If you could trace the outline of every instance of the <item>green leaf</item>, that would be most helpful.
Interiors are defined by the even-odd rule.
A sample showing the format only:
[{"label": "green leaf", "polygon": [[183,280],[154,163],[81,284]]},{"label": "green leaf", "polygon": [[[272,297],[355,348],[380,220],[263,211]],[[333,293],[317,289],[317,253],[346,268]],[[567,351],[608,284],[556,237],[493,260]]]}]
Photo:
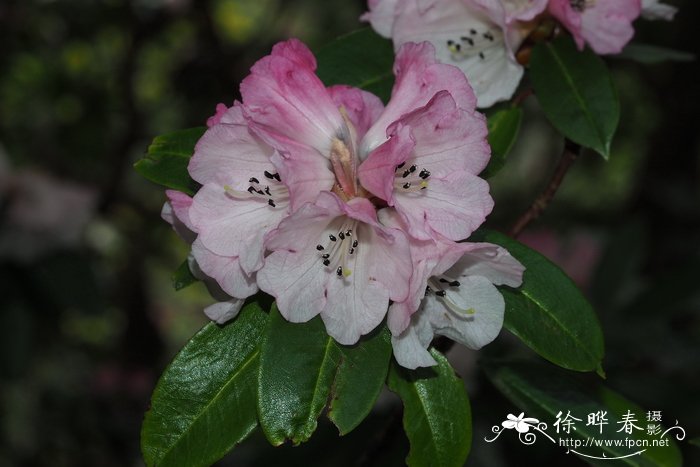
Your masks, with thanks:
[{"label": "green leaf", "polygon": [[187,168],[194,149],[195,145],[206,129],[202,126],[178,131],[156,137],[148,149],[146,156],[134,164],[136,171],[149,180],[160,185],[183,192],[190,195],[194,194],[198,187],[197,183],[190,178]]},{"label": "green leaf", "polygon": [[439,364],[434,367],[412,371],[400,367],[395,363],[391,366],[387,383],[390,389],[399,395],[404,405],[403,425],[411,446],[406,462],[410,466],[462,466],[467,458],[470,450],[472,433],[470,404],[462,381],[456,374],[445,357],[433,348],[431,354]]},{"label": "green leaf", "polygon": [[304,324],[287,322],[273,306],[271,318],[262,343],[258,380],[258,413],[261,426],[269,441],[274,445],[280,445],[288,439],[297,444],[308,440],[315,430],[318,418],[325,407],[330,404],[329,418],[336,424],[341,434],[347,433],[360,423],[369,413],[377,398],[386,378],[391,351],[390,341],[386,329],[381,329],[354,346],[341,346],[327,335],[323,321],[318,317]]},{"label": "green leaf", "polygon": [[394,56],[392,42],[376,34],[371,28],[367,27],[340,37],[321,48],[316,54],[318,65],[317,74],[326,85],[343,84],[361,88],[378,96],[386,103],[389,99],[394,79],[392,71]]},{"label": "green leaf", "polygon": [[604,61],[590,50],[578,51],[572,39],[568,37],[562,37],[552,42],[538,44],[533,50],[530,65],[530,75],[536,95],[545,114],[554,127],[569,139],[583,146],[591,148],[600,153],[606,160],[609,156],[611,143],[619,121],[619,100],[610,75]]},{"label": "green leaf", "polygon": [[186,259],[178,268],[173,275],[171,279],[173,287],[176,291],[178,291],[192,284],[198,280],[192,273],[189,267],[188,261]]},{"label": "green leaf", "polygon": [[[506,397],[529,417],[535,417],[549,426],[546,432],[557,441],[557,437],[585,440],[592,438],[599,440],[613,440],[609,445],[580,447],[575,451],[595,457],[614,457],[625,456],[645,448],[642,454],[615,461],[581,458],[590,464],[605,466],[616,465],[673,467],[682,465],[681,453],[672,438],[674,432],[668,432],[669,446],[651,446],[653,437],[646,433],[646,411],[634,403],[597,382],[592,384],[584,378],[546,365],[530,362],[499,361],[483,362],[487,376]],[[571,415],[582,420],[575,422],[575,430],[570,430],[570,434],[562,432],[558,434],[553,424],[560,410],[565,416],[569,410]],[[633,430],[633,435],[618,431],[622,426],[622,418],[630,410],[638,422],[634,424],[645,430]],[[603,426],[587,425],[587,415],[599,411],[605,411],[608,424]],[[614,440],[623,440],[628,437],[637,440],[648,440],[650,447],[635,447],[615,446]],[[550,444],[549,440],[540,434],[536,443]],[[551,444],[550,449],[568,449]]]},{"label": "green leaf", "polygon": [[187,343],[164,372],[153,393],[150,410],[146,414],[141,433],[141,445],[146,466],[200,466],[212,464],[249,435],[257,425],[255,405],[257,368],[259,355],[258,343],[265,327],[268,316],[257,303],[251,303],[244,308],[236,319],[223,327],[212,323],[208,324]]},{"label": "green leaf", "polygon": [[482,177],[489,178],[495,175],[502,168],[505,163],[506,158],[517,138],[521,123],[523,114],[522,109],[518,107],[514,107],[498,111],[488,117],[488,141],[492,151],[491,158],[488,165],[481,174]]},{"label": "green leaf", "polygon": [[675,62],[690,62],[695,60],[696,56],[691,53],[648,44],[633,43],[629,43],[620,54],[614,57],[632,60],[644,64],[655,64],[672,61]]},{"label": "green leaf", "polygon": [[602,374],[601,363],[604,353],[603,334],[598,320],[591,306],[568,276],[558,267],[543,256],[522,244],[500,233],[489,231],[478,235],[481,240],[503,246],[526,268],[523,278],[523,285],[517,289],[502,287],[501,291],[506,303],[505,327],[541,356],[564,368],[580,371],[598,370]]}]

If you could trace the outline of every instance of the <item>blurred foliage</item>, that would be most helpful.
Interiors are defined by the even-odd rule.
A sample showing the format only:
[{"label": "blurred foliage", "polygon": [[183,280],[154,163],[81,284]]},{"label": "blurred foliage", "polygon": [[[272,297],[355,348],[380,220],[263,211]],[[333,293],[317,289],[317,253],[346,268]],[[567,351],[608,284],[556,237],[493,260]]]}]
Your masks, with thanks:
[{"label": "blurred foliage", "polygon": [[[200,310],[210,301],[201,283],[174,293],[170,279],[188,251],[158,215],[164,195],[131,169],[155,135],[203,124],[218,102],[230,103],[238,97],[237,86],[251,65],[281,39],[295,35],[317,49],[335,37],[356,29],[365,2],[254,0],[3,0],[0,4],[0,216],[0,465],[103,466],[140,465],[138,431],[156,378],[177,349],[206,321]],[[700,433],[698,364],[700,333],[698,270],[700,259],[700,138],[696,113],[700,87],[698,62],[645,65],[610,58],[622,105],[621,124],[607,163],[592,153],[584,154],[569,173],[554,202],[525,239],[565,267],[591,297],[605,330],[607,385],[650,410],[663,410],[667,424],[677,418],[692,439]],[[377,411],[353,433],[341,439],[325,424],[307,446],[272,449],[261,439],[251,438],[221,465],[307,464],[311,456],[323,464],[352,465],[358,462],[394,465],[406,457],[407,445],[399,430],[381,453],[369,440],[390,429],[395,398],[381,398]],[[489,225],[506,229],[542,188],[563,145],[532,99],[527,99],[521,132],[503,169],[490,180],[497,205]],[[490,426],[515,409],[474,369],[472,353],[463,370],[474,412],[475,433],[469,465],[524,465],[522,461],[571,463],[571,456],[556,458],[552,449],[480,443]],[[700,54],[695,32],[700,4],[685,0],[675,23],[637,23],[641,42]],[[530,357],[531,351],[504,336],[483,352],[492,358],[515,351]],[[700,465],[700,449],[681,442],[686,465]]]}]

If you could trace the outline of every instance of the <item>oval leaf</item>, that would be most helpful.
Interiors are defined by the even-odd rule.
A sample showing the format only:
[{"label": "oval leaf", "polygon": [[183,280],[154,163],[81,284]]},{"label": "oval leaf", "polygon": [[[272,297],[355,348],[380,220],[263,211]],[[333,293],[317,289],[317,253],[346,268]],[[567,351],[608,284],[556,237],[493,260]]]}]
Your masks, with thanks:
[{"label": "oval leaf", "polygon": [[[604,460],[581,458],[590,464],[603,466],[618,465],[675,467],[682,465],[681,453],[673,439],[673,432],[668,434],[669,446],[652,446],[651,439],[659,439],[646,434],[646,410],[597,382],[593,384],[575,375],[546,365],[529,362],[498,361],[482,363],[487,375],[494,385],[515,405],[529,417],[535,417],[549,425],[547,431],[556,441],[557,433],[553,424],[560,411],[581,419],[569,433],[558,433],[563,438],[610,440],[623,440],[627,438],[638,440],[648,440],[649,447],[635,447],[615,446],[614,442],[593,447],[581,447],[577,452],[596,457],[608,457]],[[634,429],[632,435],[619,430],[622,426],[622,418],[630,410],[642,430]],[[605,411],[608,424],[600,426],[592,424],[587,426],[587,414]],[[608,458],[625,456],[643,449],[641,454],[614,461]],[[563,449],[553,444],[550,449]],[[538,443],[549,443],[543,438]]]},{"label": "oval leaf", "polygon": [[342,435],[349,432],[367,416],[377,398],[386,378],[391,351],[390,340],[383,329],[354,346],[341,346],[327,335],[323,322],[318,317],[306,323],[289,323],[273,307],[271,318],[262,343],[258,380],[258,410],[260,423],[267,438],[274,445],[280,445],[288,439],[297,444],[308,440],[317,427],[317,420],[324,408],[330,403],[330,418],[338,427]]},{"label": "oval leaf", "polygon": [[367,27],[340,37],[321,48],[316,54],[318,65],[317,74],[326,85],[343,84],[361,88],[373,93],[378,96],[386,103],[390,95],[394,80],[392,69],[394,57],[392,42],[376,34],[371,28]]},{"label": "oval leaf", "polygon": [[523,112],[521,108],[517,107],[498,111],[488,117],[488,141],[491,148],[491,158],[488,165],[480,175],[482,177],[489,178],[495,175],[503,167],[506,158],[517,138],[521,124]]},{"label": "oval leaf", "polygon": [[212,323],[208,324],[187,343],[164,372],[153,393],[150,409],[145,416],[141,434],[141,445],[146,466],[195,466],[212,464],[249,435],[257,425],[255,405],[259,339],[266,325],[267,315],[255,302],[246,306],[236,320],[222,327]]},{"label": "oval leaf", "polygon": [[402,399],[404,406],[403,425],[411,446],[406,462],[410,466],[462,466],[467,458],[470,450],[472,433],[470,404],[462,380],[457,376],[445,357],[433,348],[431,354],[439,364],[433,367],[412,371],[399,367],[395,362],[391,367],[387,383],[390,389]]},{"label": "oval leaf", "polygon": [[573,282],[562,270],[540,254],[518,242],[502,234],[489,231],[479,237],[484,241],[501,245],[526,267],[523,279],[523,284],[518,290],[505,287],[500,288],[506,302],[505,327],[541,356],[562,367],[573,370],[582,371],[602,370],[601,363],[604,352],[603,334],[598,320],[591,306]]},{"label": "oval leaf", "polygon": [[187,168],[197,142],[207,129],[203,127],[198,127],[177,131],[156,137],[148,149],[146,156],[133,165],[137,172],[152,182],[192,195],[197,191],[198,185],[190,176]]},{"label": "oval leaf", "polygon": [[568,37],[562,37],[550,43],[540,43],[534,48],[530,64],[530,75],[536,95],[545,114],[554,127],[566,137],[582,146],[594,149],[607,159],[609,155],[611,142],[619,121],[619,100],[610,75],[604,61],[590,50],[578,51],[572,39]]}]

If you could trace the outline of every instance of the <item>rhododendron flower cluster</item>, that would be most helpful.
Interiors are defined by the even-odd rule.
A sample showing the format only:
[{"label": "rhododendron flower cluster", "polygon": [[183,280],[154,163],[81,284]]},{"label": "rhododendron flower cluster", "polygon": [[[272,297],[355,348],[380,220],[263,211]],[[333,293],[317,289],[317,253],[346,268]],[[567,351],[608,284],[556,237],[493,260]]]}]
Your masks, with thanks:
[{"label": "rhododendron flower cluster", "polygon": [[453,66],[438,63],[431,43],[407,43],[398,50],[394,67],[396,79],[390,102],[386,106],[373,94],[345,85],[325,87],[315,73],[316,59],[304,44],[294,39],[276,44],[271,54],[258,61],[241,84],[242,101],[229,108],[219,105],[188,166],[191,177],[203,186],[193,198],[171,191],[164,215],[174,224],[182,224],[192,246],[192,256],[198,268],[232,298],[208,310],[209,317],[221,322],[234,317],[244,299],[261,290],[275,297],[280,313],[291,322],[305,322],[320,314],[328,333],[340,344],[353,344],[386,320],[392,334],[396,361],[409,368],[434,364],[426,350],[434,334],[443,334],[476,349],[493,340],[503,324],[504,301],[495,285],[519,286],[524,268],[501,247],[483,243],[461,243],[483,222],[493,205],[487,182],[478,177],[490,158],[485,118],[475,110],[477,100],[463,73]]}]

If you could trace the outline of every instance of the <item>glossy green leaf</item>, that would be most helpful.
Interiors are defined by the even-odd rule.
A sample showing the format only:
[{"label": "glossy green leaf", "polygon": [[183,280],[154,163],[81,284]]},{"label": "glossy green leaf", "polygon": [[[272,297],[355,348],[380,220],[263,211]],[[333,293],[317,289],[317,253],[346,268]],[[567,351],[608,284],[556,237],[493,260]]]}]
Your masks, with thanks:
[{"label": "glossy green leaf", "polygon": [[[555,441],[559,438],[613,440],[609,446],[602,442],[600,446],[582,446],[574,450],[584,455],[579,458],[593,465],[609,466],[614,465],[673,467],[682,465],[681,453],[673,439],[675,432],[668,432],[669,446],[655,446],[648,440],[649,447],[635,447],[615,446],[615,440],[633,439],[638,440],[658,439],[647,434],[646,410],[596,381],[591,382],[576,375],[541,363],[525,362],[492,361],[483,364],[486,373],[495,386],[515,405],[529,417],[534,417],[548,424],[547,432]],[[554,423],[560,410],[564,415],[568,412],[582,421],[575,421],[575,431],[557,433]],[[623,427],[622,416],[628,412],[632,413],[641,430],[633,429],[632,435],[619,430]],[[608,425],[587,425],[587,414],[605,411]],[[558,449],[567,449],[551,442],[542,435],[538,435],[537,443],[541,448]],[[591,457],[617,457],[626,456],[642,450],[641,454],[614,461],[597,459]],[[502,436],[510,435],[506,431]]]},{"label": "glossy green leaf", "polygon": [[189,160],[193,154],[195,145],[206,129],[202,127],[198,127],[177,131],[156,137],[148,149],[146,156],[134,165],[136,171],[149,180],[160,185],[192,195],[198,189],[198,184],[191,179],[187,170]]},{"label": "glossy green leaf", "polygon": [[192,284],[198,280],[192,273],[189,267],[188,261],[186,259],[178,268],[173,275],[171,279],[172,280],[173,288],[178,291]]},{"label": "glossy green leaf", "polygon": [[500,233],[490,231],[481,233],[479,238],[484,241],[501,245],[526,267],[522,286],[517,289],[502,287],[501,291],[506,302],[505,327],[541,356],[564,368],[580,371],[589,371],[596,370],[602,373],[601,364],[604,353],[603,334],[597,317],[591,306],[570,278],[558,267],[540,254],[520,243]]},{"label": "glossy green leaf", "polygon": [[315,430],[318,418],[325,407],[330,404],[329,418],[337,425],[341,434],[347,433],[361,422],[369,413],[384,383],[391,353],[391,346],[386,330],[382,329],[354,346],[341,346],[328,336],[323,323],[318,317],[306,323],[290,323],[273,307],[271,318],[262,343],[258,382],[258,409],[260,424],[269,441],[274,445],[280,445],[288,439],[297,444],[308,440]]},{"label": "glossy green leaf", "polygon": [[578,51],[571,37],[562,37],[552,42],[538,44],[533,50],[530,65],[530,75],[537,98],[545,114],[554,127],[566,137],[582,146],[594,149],[607,159],[609,155],[611,142],[617,127],[620,113],[618,96],[607,68],[602,59],[589,50]]},{"label": "glossy green leaf", "polygon": [[695,60],[696,56],[691,53],[648,44],[633,43],[629,43],[617,57],[631,60],[645,64],[656,64],[666,62],[690,62]]},{"label": "glossy green leaf", "polygon": [[317,73],[321,80],[328,86],[336,84],[344,84],[364,89],[377,95],[386,103],[389,99],[394,80],[392,69],[394,57],[392,42],[376,34],[371,28],[367,27],[340,37],[321,48],[316,54],[318,65]]},{"label": "glossy green leaf", "polygon": [[141,445],[146,466],[202,466],[212,464],[249,435],[257,425],[256,412],[256,384],[260,337],[265,328],[268,316],[257,303],[251,303],[242,310],[240,316],[225,326],[209,323],[187,343],[164,372],[153,393],[150,410],[146,414],[141,433]]},{"label": "glossy green leaf", "polygon": [[505,163],[506,158],[517,138],[520,128],[523,112],[519,106],[498,111],[488,117],[488,141],[491,148],[491,158],[488,165],[480,175],[485,178],[489,178],[495,175],[502,168]]},{"label": "glossy green leaf", "polygon": [[389,372],[388,387],[402,399],[404,406],[403,425],[411,447],[406,461],[409,466],[462,466],[467,458],[471,447],[472,429],[470,404],[462,381],[456,374],[445,357],[433,348],[430,352],[439,365],[429,368],[410,371],[400,367],[394,362]]}]

